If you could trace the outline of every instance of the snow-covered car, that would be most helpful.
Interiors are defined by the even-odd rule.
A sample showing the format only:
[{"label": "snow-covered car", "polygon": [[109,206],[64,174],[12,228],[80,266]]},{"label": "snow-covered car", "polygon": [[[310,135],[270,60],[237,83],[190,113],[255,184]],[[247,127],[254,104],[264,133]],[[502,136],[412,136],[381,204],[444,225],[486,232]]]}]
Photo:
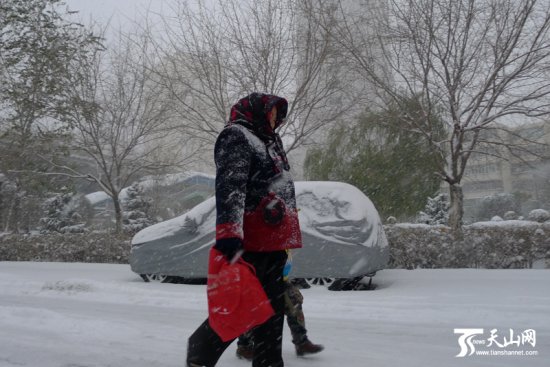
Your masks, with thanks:
[{"label": "snow-covered car", "polygon": [[[354,288],[364,276],[370,277],[387,265],[389,254],[387,239],[378,213],[371,201],[357,188],[348,184],[337,182],[307,182],[295,182],[298,211],[303,242],[303,248],[292,251],[292,277],[317,282],[327,281],[331,284],[329,288],[336,290]],[[209,249],[214,242],[216,214],[215,198],[212,197],[199,204],[184,215],[151,226],[137,233],[132,240],[130,260],[131,269],[138,274],[146,281],[158,281],[167,282],[177,280],[192,283],[204,282],[207,275],[207,261]]]}]

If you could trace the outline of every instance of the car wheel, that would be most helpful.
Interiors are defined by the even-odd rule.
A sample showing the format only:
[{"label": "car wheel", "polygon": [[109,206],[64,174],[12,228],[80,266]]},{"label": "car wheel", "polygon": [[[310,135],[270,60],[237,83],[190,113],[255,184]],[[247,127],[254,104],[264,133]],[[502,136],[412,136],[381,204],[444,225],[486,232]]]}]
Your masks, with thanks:
[{"label": "car wheel", "polygon": [[361,281],[366,277],[360,276],[361,277],[349,278],[344,278],[336,279],[328,288],[329,290],[334,291],[349,291],[368,290],[372,290],[376,289],[376,285],[372,284],[372,275],[369,279],[368,283]]},{"label": "car wheel", "polygon": [[317,285],[324,286],[328,286],[332,285],[335,280],[335,278],[325,277],[321,277],[319,278],[305,278],[305,280],[309,286]]},{"label": "car wheel", "polygon": [[166,275],[160,274],[140,274],[140,275],[145,282],[149,282],[166,283],[170,283],[171,281],[171,277]]}]

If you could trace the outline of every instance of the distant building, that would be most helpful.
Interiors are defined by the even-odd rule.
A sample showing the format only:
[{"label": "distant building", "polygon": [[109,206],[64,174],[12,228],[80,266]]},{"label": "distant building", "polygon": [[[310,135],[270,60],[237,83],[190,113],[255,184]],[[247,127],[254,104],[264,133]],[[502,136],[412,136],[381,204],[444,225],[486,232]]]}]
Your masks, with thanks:
[{"label": "distant building", "polygon": [[549,209],[550,201],[550,122],[525,125],[512,129],[510,133],[498,132],[500,140],[511,147],[512,151],[507,150],[502,146],[499,154],[504,158],[499,158],[493,155],[477,154],[471,156],[462,183],[464,198],[465,219],[475,216],[476,208],[481,198],[500,193],[508,193],[517,195],[521,200],[523,215],[534,208],[542,208]]}]

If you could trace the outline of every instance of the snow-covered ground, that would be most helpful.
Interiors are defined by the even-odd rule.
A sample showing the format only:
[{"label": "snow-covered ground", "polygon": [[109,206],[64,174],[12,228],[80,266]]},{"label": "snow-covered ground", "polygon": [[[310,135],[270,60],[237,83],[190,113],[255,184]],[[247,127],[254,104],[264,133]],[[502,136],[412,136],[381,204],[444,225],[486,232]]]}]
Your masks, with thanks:
[{"label": "snow-covered ground", "polygon": [[[374,291],[348,292],[331,292],[321,287],[304,290],[306,319],[310,337],[315,342],[325,344],[326,350],[318,355],[305,358],[296,357],[286,328],[283,349],[286,366],[305,367],[452,366],[548,366],[550,359],[550,270],[383,270],[374,278],[379,288]],[[206,316],[205,286],[145,283],[125,265],[58,263],[30,263],[0,262],[0,366],[67,367],[184,367],[187,338]],[[537,351],[539,356],[479,356],[455,357],[461,351],[454,328],[482,328],[484,332],[474,338],[476,350],[512,350]],[[496,329],[494,341],[502,345],[528,329],[536,330],[536,343],[534,347],[523,339],[520,348],[488,346],[492,328]],[[235,347],[231,345],[217,365],[224,367],[237,367],[251,365],[235,357]]]}]

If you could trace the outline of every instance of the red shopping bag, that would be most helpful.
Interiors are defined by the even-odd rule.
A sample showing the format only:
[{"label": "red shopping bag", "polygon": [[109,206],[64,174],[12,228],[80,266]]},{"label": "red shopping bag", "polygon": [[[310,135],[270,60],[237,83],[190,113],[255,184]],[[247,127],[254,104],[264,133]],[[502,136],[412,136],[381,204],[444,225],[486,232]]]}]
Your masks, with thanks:
[{"label": "red shopping bag", "polygon": [[253,266],[240,258],[235,264],[230,264],[221,252],[213,248],[210,251],[207,286],[207,293],[209,317],[209,324],[224,342],[236,338],[254,327],[263,323],[274,315],[274,311],[266,294],[257,277]]}]

